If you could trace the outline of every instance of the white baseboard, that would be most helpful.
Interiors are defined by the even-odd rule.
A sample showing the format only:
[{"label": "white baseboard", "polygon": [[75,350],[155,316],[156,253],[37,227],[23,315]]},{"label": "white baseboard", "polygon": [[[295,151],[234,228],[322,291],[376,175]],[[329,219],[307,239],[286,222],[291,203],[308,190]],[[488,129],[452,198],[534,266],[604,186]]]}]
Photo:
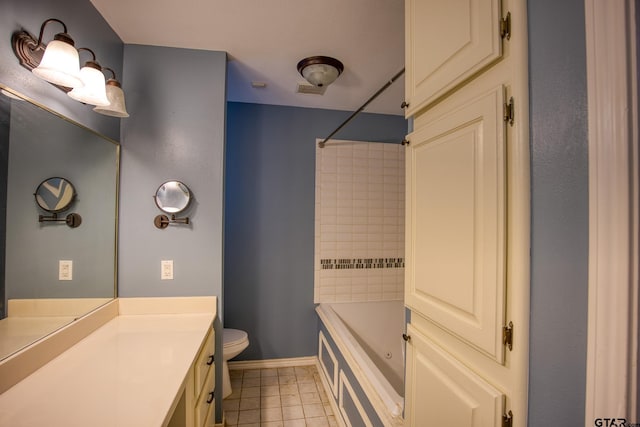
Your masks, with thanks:
[{"label": "white baseboard", "polygon": [[260,369],[275,368],[297,366],[301,366],[316,365],[317,361],[317,356],[309,356],[307,357],[289,358],[248,361],[229,361],[228,364],[230,369]]}]

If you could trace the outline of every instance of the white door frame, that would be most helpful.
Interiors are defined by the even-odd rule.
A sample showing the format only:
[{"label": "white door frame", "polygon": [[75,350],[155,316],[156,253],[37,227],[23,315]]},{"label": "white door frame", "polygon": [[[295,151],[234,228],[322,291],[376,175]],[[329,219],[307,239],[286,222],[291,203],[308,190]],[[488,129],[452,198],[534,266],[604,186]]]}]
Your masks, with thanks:
[{"label": "white door frame", "polygon": [[595,418],[626,418],[630,424],[640,422],[638,411],[638,236],[638,102],[635,11],[638,0],[585,0],[588,96],[589,142],[589,291],[587,373],[585,426],[593,426]]}]

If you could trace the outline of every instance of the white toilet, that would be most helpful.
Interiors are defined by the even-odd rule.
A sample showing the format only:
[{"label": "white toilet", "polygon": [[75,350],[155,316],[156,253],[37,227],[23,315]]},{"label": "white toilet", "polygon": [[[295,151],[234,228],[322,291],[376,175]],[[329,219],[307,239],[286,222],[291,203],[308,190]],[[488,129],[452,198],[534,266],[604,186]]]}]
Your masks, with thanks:
[{"label": "white toilet", "polygon": [[228,397],[232,392],[228,365],[228,361],[241,353],[245,349],[248,347],[249,343],[248,334],[244,331],[236,329],[224,328],[223,331],[223,380],[222,384],[223,398]]}]

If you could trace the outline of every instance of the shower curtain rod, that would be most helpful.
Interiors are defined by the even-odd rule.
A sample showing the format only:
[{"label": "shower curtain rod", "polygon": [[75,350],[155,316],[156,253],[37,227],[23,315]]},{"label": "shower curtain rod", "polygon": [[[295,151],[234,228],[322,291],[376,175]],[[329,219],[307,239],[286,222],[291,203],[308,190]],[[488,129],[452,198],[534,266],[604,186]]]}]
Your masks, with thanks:
[{"label": "shower curtain rod", "polygon": [[404,68],[399,72],[386,83],[372,96],[360,107],[353,113],[337,128],[327,137],[322,141],[318,143],[319,148],[323,148],[326,142],[346,125],[358,114],[371,102],[385,90],[405,72],[405,68]]}]

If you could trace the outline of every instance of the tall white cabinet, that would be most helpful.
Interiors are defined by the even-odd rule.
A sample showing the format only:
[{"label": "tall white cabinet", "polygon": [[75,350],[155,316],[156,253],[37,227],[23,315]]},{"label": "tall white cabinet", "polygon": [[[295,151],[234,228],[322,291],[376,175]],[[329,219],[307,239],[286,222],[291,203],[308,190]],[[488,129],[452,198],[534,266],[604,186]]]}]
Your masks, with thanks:
[{"label": "tall white cabinet", "polygon": [[529,287],[529,159],[527,79],[526,3],[522,0],[476,0],[472,1],[406,0],[406,116],[414,119],[414,131],[407,137],[406,166],[406,234],[405,303],[411,311],[411,320],[407,328],[406,423],[413,426],[448,425],[483,427],[498,426],[526,426],[527,404]]}]

